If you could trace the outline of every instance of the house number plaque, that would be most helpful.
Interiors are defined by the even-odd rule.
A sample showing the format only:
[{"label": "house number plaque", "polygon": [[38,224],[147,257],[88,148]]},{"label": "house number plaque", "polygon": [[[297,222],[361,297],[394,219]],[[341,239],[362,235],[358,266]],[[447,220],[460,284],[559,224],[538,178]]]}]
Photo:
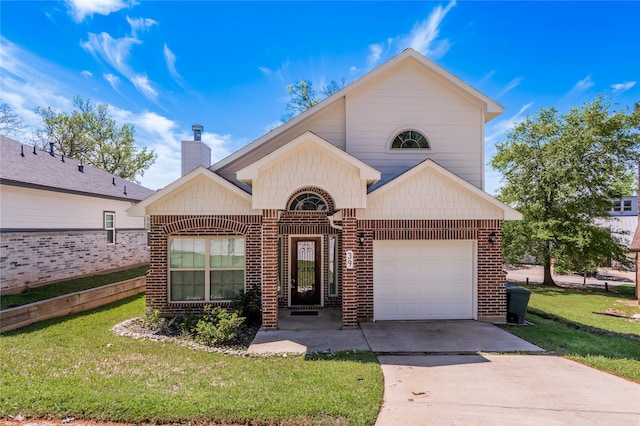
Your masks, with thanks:
[{"label": "house number plaque", "polygon": [[346,268],[349,269],[353,269],[354,265],[354,255],[352,250],[347,250],[346,253]]}]

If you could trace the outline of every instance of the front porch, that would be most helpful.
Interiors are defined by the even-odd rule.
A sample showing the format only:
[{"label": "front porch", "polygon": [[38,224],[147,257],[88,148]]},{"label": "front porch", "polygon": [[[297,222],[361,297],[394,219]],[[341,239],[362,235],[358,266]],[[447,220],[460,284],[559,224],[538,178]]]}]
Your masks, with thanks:
[{"label": "front porch", "polygon": [[304,310],[278,309],[278,330],[343,330],[342,317],[341,309],[324,309]]}]

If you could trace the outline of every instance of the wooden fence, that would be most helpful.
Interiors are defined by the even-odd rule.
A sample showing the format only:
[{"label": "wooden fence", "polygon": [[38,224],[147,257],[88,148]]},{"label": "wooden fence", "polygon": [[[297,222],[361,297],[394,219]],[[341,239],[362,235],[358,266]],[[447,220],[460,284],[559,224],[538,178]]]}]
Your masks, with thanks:
[{"label": "wooden fence", "polygon": [[60,317],[81,312],[129,297],[144,292],[146,287],[146,276],[136,278],[91,289],[77,292],[37,302],[0,311],[0,333],[23,327],[42,320]]}]

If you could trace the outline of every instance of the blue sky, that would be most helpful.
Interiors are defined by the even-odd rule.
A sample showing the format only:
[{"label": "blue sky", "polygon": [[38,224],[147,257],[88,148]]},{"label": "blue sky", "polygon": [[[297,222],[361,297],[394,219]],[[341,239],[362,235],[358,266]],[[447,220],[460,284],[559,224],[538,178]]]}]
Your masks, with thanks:
[{"label": "blue sky", "polygon": [[[213,163],[277,126],[286,111],[286,86],[304,78],[318,88],[332,80],[352,81],[408,47],[413,47],[464,81],[505,106],[505,113],[486,125],[486,161],[495,153],[495,143],[503,141],[512,125],[542,108],[554,106],[563,112],[605,92],[618,110],[640,101],[640,2],[550,1],[528,2],[509,1],[391,2],[380,1],[334,2],[260,2],[89,0],[40,1],[1,1],[0,6],[0,97],[34,129],[40,124],[33,110],[38,105],[70,112],[74,95],[109,105],[116,120],[135,124],[137,145],[153,148],[160,156],[140,181],[149,188],[158,189],[180,177],[180,140],[192,138],[191,123],[205,125],[203,139],[212,149]],[[493,195],[500,186],[499,175],[487,167],[485,189]]]}]

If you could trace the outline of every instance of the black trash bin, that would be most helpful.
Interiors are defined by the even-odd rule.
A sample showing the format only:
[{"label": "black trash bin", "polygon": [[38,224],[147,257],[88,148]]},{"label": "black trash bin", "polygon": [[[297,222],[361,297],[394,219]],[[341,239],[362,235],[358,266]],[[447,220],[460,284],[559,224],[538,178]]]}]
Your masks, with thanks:
[{"label": "black trash bin", "polygon": [[531,292],[524,288],[506,284],[507,292],[507,322],[509,323],[524,324],[529,299]]}]

